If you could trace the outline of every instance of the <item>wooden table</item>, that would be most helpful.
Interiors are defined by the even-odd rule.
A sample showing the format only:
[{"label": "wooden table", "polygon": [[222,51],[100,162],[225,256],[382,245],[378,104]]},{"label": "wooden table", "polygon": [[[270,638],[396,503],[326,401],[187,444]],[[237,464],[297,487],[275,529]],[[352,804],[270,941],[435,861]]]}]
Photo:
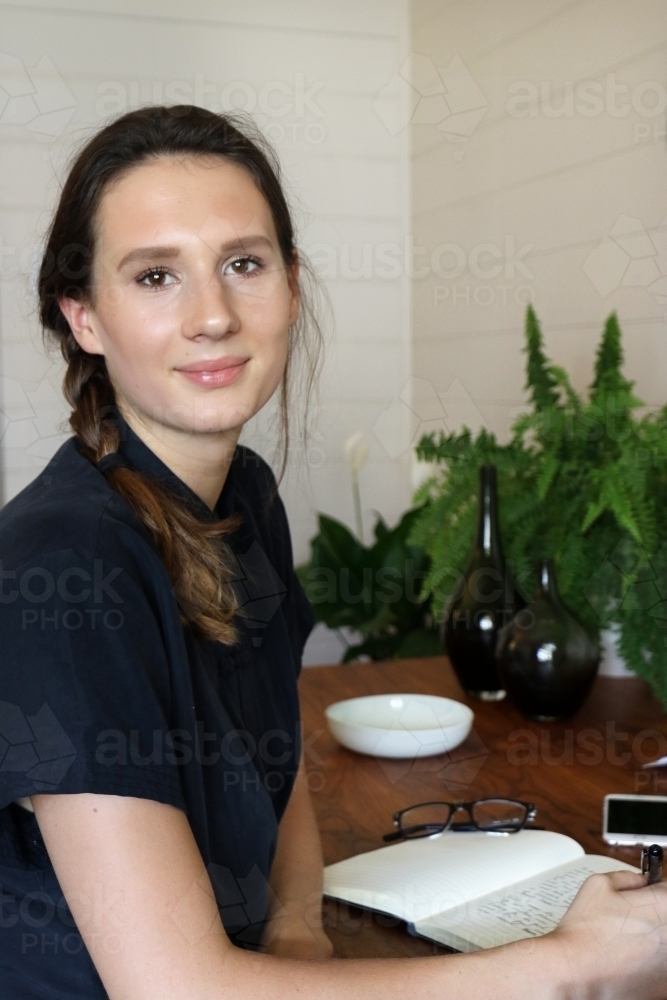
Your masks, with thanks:
[{"label": "wooden table", "polygon": [[[607,854],[638,865],[640,848],[611,848],[601,838],[603,796],[608,793],[667,794],[667,769],[643,770],[641,764],[667,754],[667,716],[647,685],[638,679],[598,677],[588,698],[576,715],[559,723],[536,723],[526,720],[508,700],[486,704],[466,697],[445,657],[372,663],[368,662],[303,669],[300,684],[308,781],[321,832],[325,865],[383,846],[382,834],[390,831],[393,811],[426,800],[460,801],[495,795],[535,802],[538,810],[536,824],[575,838],[587,853]],[[475,713],[471,734],[463,744],[448,754],[410,760],[390,760],[356,754],[339,746],[327,730],[324,707],[345,698],[390,692],[432,694],[454,698],[469,705]],[[339,957],[352,957],[428,955],[445,949],[410,936],[400,922],[329,901],[325,903],[325,924]]]}]

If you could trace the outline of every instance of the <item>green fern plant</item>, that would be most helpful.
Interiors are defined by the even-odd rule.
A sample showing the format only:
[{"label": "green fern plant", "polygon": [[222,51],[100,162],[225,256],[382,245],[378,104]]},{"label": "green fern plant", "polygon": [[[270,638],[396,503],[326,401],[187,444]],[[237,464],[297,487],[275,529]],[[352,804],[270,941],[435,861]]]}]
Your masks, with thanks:
[{"label": "green fern plant", "polygon": [[530,305],[525,318],[526,387],[531,408],[514,423],[510,442],[502,445],[485,429],[475,436],[466,428],[459,434],[424,435],[416,448],[420,459],[434,463],[434,474],[415,492],[414,503],[421,506],[407,541],[422,547],[432,561],[423,592],[431,597],[433,614],[439,614],[464,567],[473,541],[477,508],[478,466],[491,463],[497,466],[500,525],[504,548],[520,586],[531,591],[538,558],[553,556],[563,598],[595,636],[614,623],[620,627],[620,651],[630,666],[648,681],[667,708],[667,407],[638,419],[635,411],[643,405],[622,373],[621,333],[615,313],[608,317],[597,353],[594,377],[585,399],[575,392],[565,371],[547,360],[537,316]]}]

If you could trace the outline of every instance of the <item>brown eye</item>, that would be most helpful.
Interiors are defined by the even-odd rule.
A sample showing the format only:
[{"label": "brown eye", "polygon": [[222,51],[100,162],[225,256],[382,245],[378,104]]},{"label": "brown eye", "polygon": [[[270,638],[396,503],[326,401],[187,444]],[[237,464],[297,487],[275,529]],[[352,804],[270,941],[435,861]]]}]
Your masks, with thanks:
[{"label": "brown eye", "polygon": [[260,267],[260,261],[252,257],[240,257],[230,262],[225,269],[225,273],[229,273],[245,277],[250,275]]},{"label": "brown eye", "polygon": [[166,269],[158,268],[146,270],[137,280],[139,284],[143,284],[147,287],[158,290],[164,287],[168,284],[165,279],[173,277]]}]

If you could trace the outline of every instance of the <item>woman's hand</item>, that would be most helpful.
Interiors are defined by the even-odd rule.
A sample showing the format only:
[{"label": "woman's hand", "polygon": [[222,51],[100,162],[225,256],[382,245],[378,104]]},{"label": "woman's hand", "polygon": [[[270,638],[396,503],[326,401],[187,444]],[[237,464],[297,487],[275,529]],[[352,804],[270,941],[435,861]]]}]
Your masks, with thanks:
[{"label": "woman's hand", "polygon": [[646,876],[626,871],[592,875],[586,880],[557,928],[547,936],[561,953],[563,968],[568,970],[568,998],[623,1000],[640,997],[644,1000],[665,1000],[667,996],[667,882],[647,886]]}]

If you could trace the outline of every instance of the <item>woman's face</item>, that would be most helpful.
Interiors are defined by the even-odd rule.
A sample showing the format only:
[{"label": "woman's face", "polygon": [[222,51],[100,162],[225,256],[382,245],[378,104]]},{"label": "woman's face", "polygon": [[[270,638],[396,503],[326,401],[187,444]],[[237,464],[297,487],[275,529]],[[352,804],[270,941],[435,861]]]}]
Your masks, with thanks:
[{"label": "woman's face", "polygon": [[[112,183],[102,196],[96,220],[93,305],[70,306],[80,313],[69,317],[75,337],[87,353],[103,353],[121,410],[129,408],[146,424],[202,433],[234,431],[261,409],[279,386],[287,358],[288,330],[298,314],[297,267],[287,269],[281,256],[270,207],[246,170],[220,157],[163,157],[135,167]],[[214,372],[210,365],[222,362],[229,367]],[[195,374],[184,372],[193,365],[205,369]]]}]

